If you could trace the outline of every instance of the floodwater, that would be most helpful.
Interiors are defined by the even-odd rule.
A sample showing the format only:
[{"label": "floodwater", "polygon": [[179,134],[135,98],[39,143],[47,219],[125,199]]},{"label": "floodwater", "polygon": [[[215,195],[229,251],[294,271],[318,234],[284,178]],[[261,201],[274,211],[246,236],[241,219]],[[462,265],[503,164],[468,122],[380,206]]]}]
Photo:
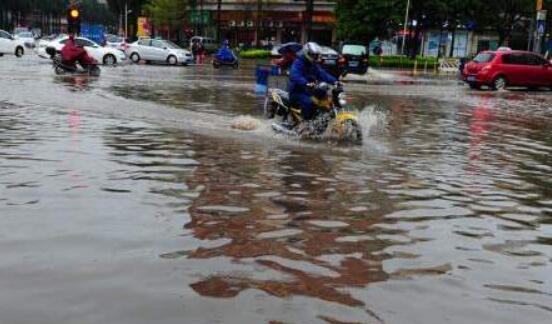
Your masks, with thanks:
[{"label": "floodwater", "polygon": [[[548,92],[507,91],[498,93],[471,91],[451,80],[400,80],[376,71],[371,81],[346,85],[360,109],[366,142],[361,146],[344,146],[333,143],[307,143],[271,134],[269,123],[261,119],[260,100],[254,96],[252,71],[213,70],[207,67],[124,66],[104,69],[101,78],[56,77],[45,61],[27,57],[20,60],[0,57],[0,323],[10,323],[377,323],[550,323],[552,314],[552,94]],[[257,129],[251,132],[232,130],[233,119],[246,115],[256,117]]]}]

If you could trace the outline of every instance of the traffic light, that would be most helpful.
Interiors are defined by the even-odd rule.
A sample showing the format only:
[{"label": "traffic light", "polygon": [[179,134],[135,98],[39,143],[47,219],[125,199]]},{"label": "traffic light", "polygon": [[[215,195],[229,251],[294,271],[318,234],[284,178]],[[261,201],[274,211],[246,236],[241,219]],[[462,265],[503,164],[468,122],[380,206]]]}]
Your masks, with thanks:
[{"label": "traffic light", "polygon": [[80,20],[81,14],[80,9],[76,6],[70,6],[67,11],[68,33],[80,34]]}]

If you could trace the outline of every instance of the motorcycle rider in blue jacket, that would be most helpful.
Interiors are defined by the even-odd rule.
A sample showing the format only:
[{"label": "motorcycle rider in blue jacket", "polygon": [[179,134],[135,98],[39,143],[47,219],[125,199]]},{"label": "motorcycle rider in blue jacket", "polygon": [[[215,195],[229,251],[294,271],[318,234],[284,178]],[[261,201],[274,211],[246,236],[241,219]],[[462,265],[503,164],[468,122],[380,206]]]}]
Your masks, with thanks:
[{"label": "motorcycle rider in blue jacket", "polygon": [[325,82],[331,84],[336,84],[338,80],[322,68],[319,64],[319,59],[322,51],[319,45],[313,42],[308,42],[303,49],[303,54],[296,59],[292,65],[289,75],[289,81],[288,90],[290,95],[290,99],[292,103],[300,106],[304,120],[312,119],[315,111],[312,95],[308,89],[312,89],[317,82]]},{"label": "motorcycle rider in blue jacket", "polygon": [[236,58],[234,54],[230,48],[229,47],[229,41],[225,39],[222,46],[218,51],[215,56],[217,59],[221,61],[226,63],[230,63],[234,62]]}]

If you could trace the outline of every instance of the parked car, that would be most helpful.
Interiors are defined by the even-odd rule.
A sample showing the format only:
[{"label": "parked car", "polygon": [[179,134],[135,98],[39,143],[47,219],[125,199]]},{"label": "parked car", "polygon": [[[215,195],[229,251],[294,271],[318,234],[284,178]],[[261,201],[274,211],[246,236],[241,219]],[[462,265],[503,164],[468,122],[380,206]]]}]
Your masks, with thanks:
[{"label": "parked car", "polygon": [[28,31],[24,31],[26,32],[21,32],[15,36],[15,38],[24,42],[25,47],[29,48],[33,48],[35,47],[35,43],[36,41],[35,36],[32,32]]},{"label": "parked car", "polygon": [[338,52],[331,48],[326,46],[321,46],[322,51],[320,59],[321,59],[321,63],[325,70],[331,74],[337,77],[340,75],[342,70],[339,65],[338,62],[340,58]]},{"label": "parked car", "polygon": [[58,35],[54,34],[51,34],[53,35],[46,36],[38,40],[37,44],[35,48],[35,53],[40,57],[46,59],[50,59],[50,57],[46,52],[45,50],[48,45],[55,40],[65,38],[69,35],[63,34]]},{"label": "parked car", "polygon": [[[103,47],[89,39],[81,37],[77,37],[75,40],[76,45],[83,46],[87,53],[97,61],[106,65],[113,65],[124,62],[127,58],[124,52],[113,48]],[[44,47],[39,47],[36,52],[41,57],[46,58],[50,58],[46,51],[47,47],[52,47],[58,52],[60,52],[65,44],[69,39],[67,35],[53,40]]]},{"label": "parked car", "polygon": [[197,41],[202,41],[205,49],[208,53],[213,53],[217,51],[220,46],[220,45],[215,39],[207,37],[197,36],[193,36],[190,40],[189,44],[190,48],[189,46],[190,52],[192,48],[192,44]]},{"label": "parked car", "polygon": [[157,39],[142,39],[134,43],[130,44],[126,52],[133,63],[137,63],[141,60],[145,60],[147,62],[165,62],[171,65],[176,65],[181,64],[185,65],[193,63],[193,58],[190,52],[178,46],[170,41]]},{"label": "parked car", "polygon": [[128,45],[124,37],[115,35],[107,35],[106,38],[106,47],[115,48],[120,50],[124,52],[128,49]]},{"label": "parked car", "polygon": [[365,74],[369,66],[369,55],[367,47],[363,45],[351,44],[346,44],[342,46],[341,53],[340,64],[341,68],[347,71],[347,73],[360,74]]},{"label": "parked car", "polygon": [[22,57],[25,52],[25,46],[23,40],[17,39],[13,36],[4,30],[0,30],[0,56],[7,54],[15,55],[18,57]]},{"label": "parked car", "polygon": [[510,86],[520,86],[532,88],[545,87],[552,87],[552,64],[541,56],[535,53],[523,51],[502,50],[500,51],[486,51],[479,54],[469,63],[465,67],[462,74],[465,82],[473,89],[478,89],[484,85],[488,86],[495,90],[504,89]]}]

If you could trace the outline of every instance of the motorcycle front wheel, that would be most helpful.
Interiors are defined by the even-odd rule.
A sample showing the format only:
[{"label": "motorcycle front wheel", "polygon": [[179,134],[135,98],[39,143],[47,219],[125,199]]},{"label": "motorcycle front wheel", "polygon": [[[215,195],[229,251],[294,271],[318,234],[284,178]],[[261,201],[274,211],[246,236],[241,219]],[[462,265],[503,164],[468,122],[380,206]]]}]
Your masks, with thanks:
[{"label": "motorcycle front wheel", "polygon": [[57,65],[54,68],[54,70],[57,76],[58,75],[62,75],[66,74],[65,68],[64,70],[61,66]]},{"label": "motorcycle front wheel", "polygon": [[98,66],[94,65],[89,68],[89,74],[92,76],[100,76],[101,72],[101,70]]},{"label": "motorcycle front wheel", "polygon": [[353,120],[346,120],[342,125],[340,133],[341,137],[341,140],[356,144],[361,144],[363,139],[363,137],[361,129],[357,122]]}]

